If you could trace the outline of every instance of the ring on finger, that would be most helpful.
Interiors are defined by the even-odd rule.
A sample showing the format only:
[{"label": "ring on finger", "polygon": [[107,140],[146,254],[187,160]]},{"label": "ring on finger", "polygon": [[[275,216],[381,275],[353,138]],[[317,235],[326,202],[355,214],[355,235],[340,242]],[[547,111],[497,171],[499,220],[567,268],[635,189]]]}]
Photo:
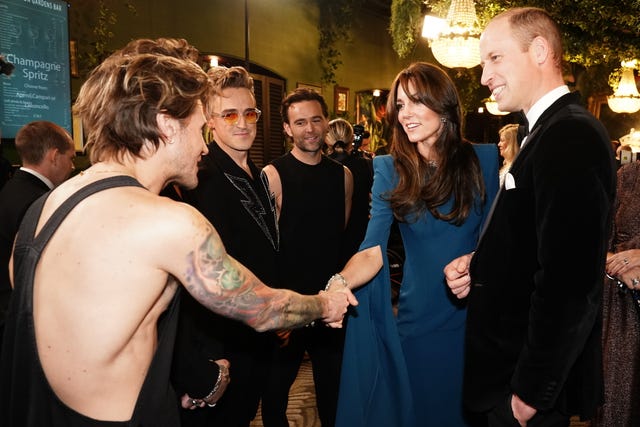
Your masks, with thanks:
[{"label": "ring on finger", "polygon": [[624,258],[623,261],[626,266],[629,262],[630,261],[626,258]]},{"label": "ring on finger", "polygon": [[632,278],[631,281],[634,288],[638,286],[640,283],[640,279],[636,277],[637,278]]}]

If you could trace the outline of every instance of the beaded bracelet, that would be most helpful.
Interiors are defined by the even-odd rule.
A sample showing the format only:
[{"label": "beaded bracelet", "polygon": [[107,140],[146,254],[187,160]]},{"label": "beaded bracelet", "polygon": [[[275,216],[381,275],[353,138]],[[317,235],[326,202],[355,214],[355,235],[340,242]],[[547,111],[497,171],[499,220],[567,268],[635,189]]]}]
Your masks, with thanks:
[{"label": "beaded bracelet", "polygon": [[348,285],[346,279],[339,273],[337,273],[332,276],[331,276],[326,285],[324,291],[328,291],[330,287],[333,280],[337,279],[341,281],[343,286],[347,288],[348,288]]}]

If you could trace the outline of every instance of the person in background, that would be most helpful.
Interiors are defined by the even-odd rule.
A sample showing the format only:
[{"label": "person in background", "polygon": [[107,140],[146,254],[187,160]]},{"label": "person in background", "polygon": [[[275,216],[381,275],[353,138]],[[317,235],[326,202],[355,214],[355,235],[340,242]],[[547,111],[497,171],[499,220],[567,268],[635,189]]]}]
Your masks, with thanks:
[{"label": "person in background", "polygon": [[68,178],[74,169],[75,148],[72,138],[66,130],[54,123],[47,121],[34,121],[23,126],[16,135],[15,141],[16,149],[21,160],[22,165],[0,191],[0,348],[2,341],[2,335],[6,313],[12,292],[9,271],[9,262],[16,234],[23,218],[30,205],[42,195],[59,185]]},{"label": "person in background", "polygon": [[[277,258],[279,243],[275,206],[271,200],[266,179],[250,158],[249,152],[256,136],[260,110],[256,108],[253,79],[243,67],[213,67],[207,71],[215,89],[207,113],[207,125],[213,140],[208,145],[209,153],[203,158],[198,176],[198,187],[183,192],[184,200],[198,209],[215,226],[228,254],[246,266],[261,280],[274,286],[278,285],[277,274]],[[239,321],[228,319],[208,311],[188,296],[188,305],[182,311],[182,318],[189,318],[203,330],[209,343],[196,340],[190,344],[195,348],[216,344],[220,346],[221,357],[229,361],[231,382],[216,408],[202,411],[184,411],[183,426],[248,427],[257,410],[268,367],[266,363],[269,348],[277,342],[274,333],[259,333]],[[182,378],[188,391],[190,382],[197,384],[199,372],[192,369],[191,375]],[[194,348],[176,346],[176,357],[184,357]],[[186,329],[185,334],[190,337],[190,331]]]},{"label": "person in background", "polygon": [[[343,247],[342,264],[358,251],[359,246],[365,236],[369,215],[371,187],[373,182],[373,168],[371,159],[363,154],[356,145],[354,129],[350,123],[342,118],[329,121],[329,128],[325,141],[328,146],[333,147],[333,152],[327,156],[345,165],[351,172],[353,177],[353,192],[351,212],[344,239]],[[365,132],[362,127],[358,131]],[[364,135],[358,135],[359,140]]]},{"label": "person in background", "polygon": [[606,266],[606,273],[614,279],[605,279],[603,299],[603,355],[605,401],[592,423],[594,427],[607,427],[611,426],[634,427],[640,419],[640,374],[640,307],[638,298],[640,294],[640,222],[638,216],[640,205],[640,161],[634,161],[619,168],[617,174],[617,193],[613,223],[613,231]]},{"label": "person in background", "polygon": [[4,157],[3,148],[1,141],[1,132],[0,135],[0,190],[4,185],[11,177],[13,173],[13,168],[11,162]]},{"label": "person in background", "polygon": [[519,145],[517,137],[519,124],[507,124],[499,130],[499,141],[498,146],[500,155],[503,159],[503,162],[499,172],[500,180],[500,186],[502,186],[506,175],[510,168],[512,163],[519,151]]},{"label": "person in background", "polygon": [[[293,142],[292,150],[263,168],[268,179],[269,187],[275,201],[280,237],[280,252],[278,257],[280,286],[305,294],[314,294],[325,288],[326,277],[341,266],[341,252],[345,228],[349,219],[353,189],[353,178],[349,169],[323,155],[322,150],[328,128],[328,110],[324,97],[312,90],[299,88],[284,98],[281,109],[285,133]],[[317,323],[304,328],[281,334],[284,338],[281,346],[275,347],[270,362],[270,370],[262,400],[262,414],[264,427],[289,427],[286,412],[290,390],[306,352],[311,359],[318,412],[323,427],[334,426],[344,335],[343,330],[331,329]]]},{"label": "person in background", "polygon": [[[169,379],[179,302],[178,288],[182,285],[195,299],[215,312],[241,320],[258,330],[298,327],[320,318],[338,328],[349,303],[357,303],[351,294],[331,291],[310,296],[265,286],[251,272],[227,254],[215,229],[195,208],[157,195],[170,181],[191,189],[197,185],[198,161],[208,151],[202,135],[206,122],[204,114],[212,87],[206,74],[196,63],[173,57],[150,54],[126,55],[116,52],[94,70],[81,88],[73,111],[83,120],[92,166],[59,186],[31,206],[21,224],[12,260],[14,293],[8,313],[0,362],[0,423],[4,425],[45,426],[114,425],[179,426],[178,404]],[[209,394],[195,398],[196,405],[211,404],[216,387]]]},{"label": "person in background", "polygon": [[454,260],[445,269],[448,285],[459,298],[469,297],[465,353],[465,378],[464,401],[472,411],[487,414],[488,426],[568,426],[572,414],[591,419],[602,400],[601,332],[602,286],[615,191],[615,169],[607,130],[580,103],[579,94],[570,92],[564,82],[561,63],[563,55],[560,31],[550,14],[541,8],[512,8],[493,18],[482,33],[480,43],[482,72],[481,83],[489,88],[501,111],[523,111],[529,124],[519,154],[510,169],[511,180],[506,180],[475,251]]},{"label": "person in background", "polygon": [[[387,107],[387,117],[392,129],[391,153],[373,158],[374,174],[371,215],[361,251],[352,257],[342,271],[329,279],[329,289],[347,287],[356,290],[360,304],[348,321],[337,421],[337,427],[375,427],[463,426],[468,424],[462,406],[463,344],[466,314],[465,304],[457,302],[445,286],[442,269],[449,260],[473,249],[498,187],[498,158],[496,145],[473,145],[463,138],[463,119],[460,100],[453,82],[440,67],[420,61],[401,71],[392,84]],[[392,312],[389,262],[385,256],[393,220],[398,221],[406,256],[396,318]]]}]

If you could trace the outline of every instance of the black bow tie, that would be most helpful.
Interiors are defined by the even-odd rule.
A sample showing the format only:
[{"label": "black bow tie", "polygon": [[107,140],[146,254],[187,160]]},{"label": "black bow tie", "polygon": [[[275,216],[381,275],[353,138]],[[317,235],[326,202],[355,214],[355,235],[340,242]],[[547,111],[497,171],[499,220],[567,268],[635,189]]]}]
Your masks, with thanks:
[{"label": "black bow tie", "polygon": [[529,126],[528,121],[525,115],[526,114],[521,114],[521,121],[525,123],[519,125],[518,127],[517,138],[518,143],[521,145],[524,138],[529,135]]}]

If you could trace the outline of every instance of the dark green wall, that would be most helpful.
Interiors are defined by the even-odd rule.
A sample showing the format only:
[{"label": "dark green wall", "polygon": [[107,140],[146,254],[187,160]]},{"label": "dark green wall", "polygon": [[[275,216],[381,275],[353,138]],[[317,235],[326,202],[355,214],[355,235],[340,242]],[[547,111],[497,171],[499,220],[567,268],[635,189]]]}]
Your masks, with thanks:
[{"label": "dark green wall", "polygon": [[[117,14],[117,22],[112,28],[113,36],[108,45],[115,50],[135,38],[178,37],[185,38],[203,52],[245,58],[245,3],[241,0],[184,0],[179,2],[166,0],[130,0],[137,10],[135,16],[125,8],[125,1],[107,0],[106,4]],[[321,74],[317,52],[319,36],[317,25],[319,13],[316,0],[249,0],[249,54],[251,61],[284,77],[287,82],[287,90],[295,89],[297,83],[320,85]],[[388,18],[363,10],[356,12],[352,28],[353,41],[340,43],[343,64],[336,73],[337,85],[350,89],[349,106],[349,118],[353,119],[355,114],[355,92],[366,89],[387,88],[399,70],[412,61],[432,57],[425,43],[421,43],[410,59],[400,60],[391,47]],[[97,15],[96,1],[71,1],[71,37],[77,39],[81,50],[95,38],[91,32]],[[333,104],[333,85],[323,87],[323,94],[332,110]],[[81,81],[76,78],[73,94],[77,94]]]}]

